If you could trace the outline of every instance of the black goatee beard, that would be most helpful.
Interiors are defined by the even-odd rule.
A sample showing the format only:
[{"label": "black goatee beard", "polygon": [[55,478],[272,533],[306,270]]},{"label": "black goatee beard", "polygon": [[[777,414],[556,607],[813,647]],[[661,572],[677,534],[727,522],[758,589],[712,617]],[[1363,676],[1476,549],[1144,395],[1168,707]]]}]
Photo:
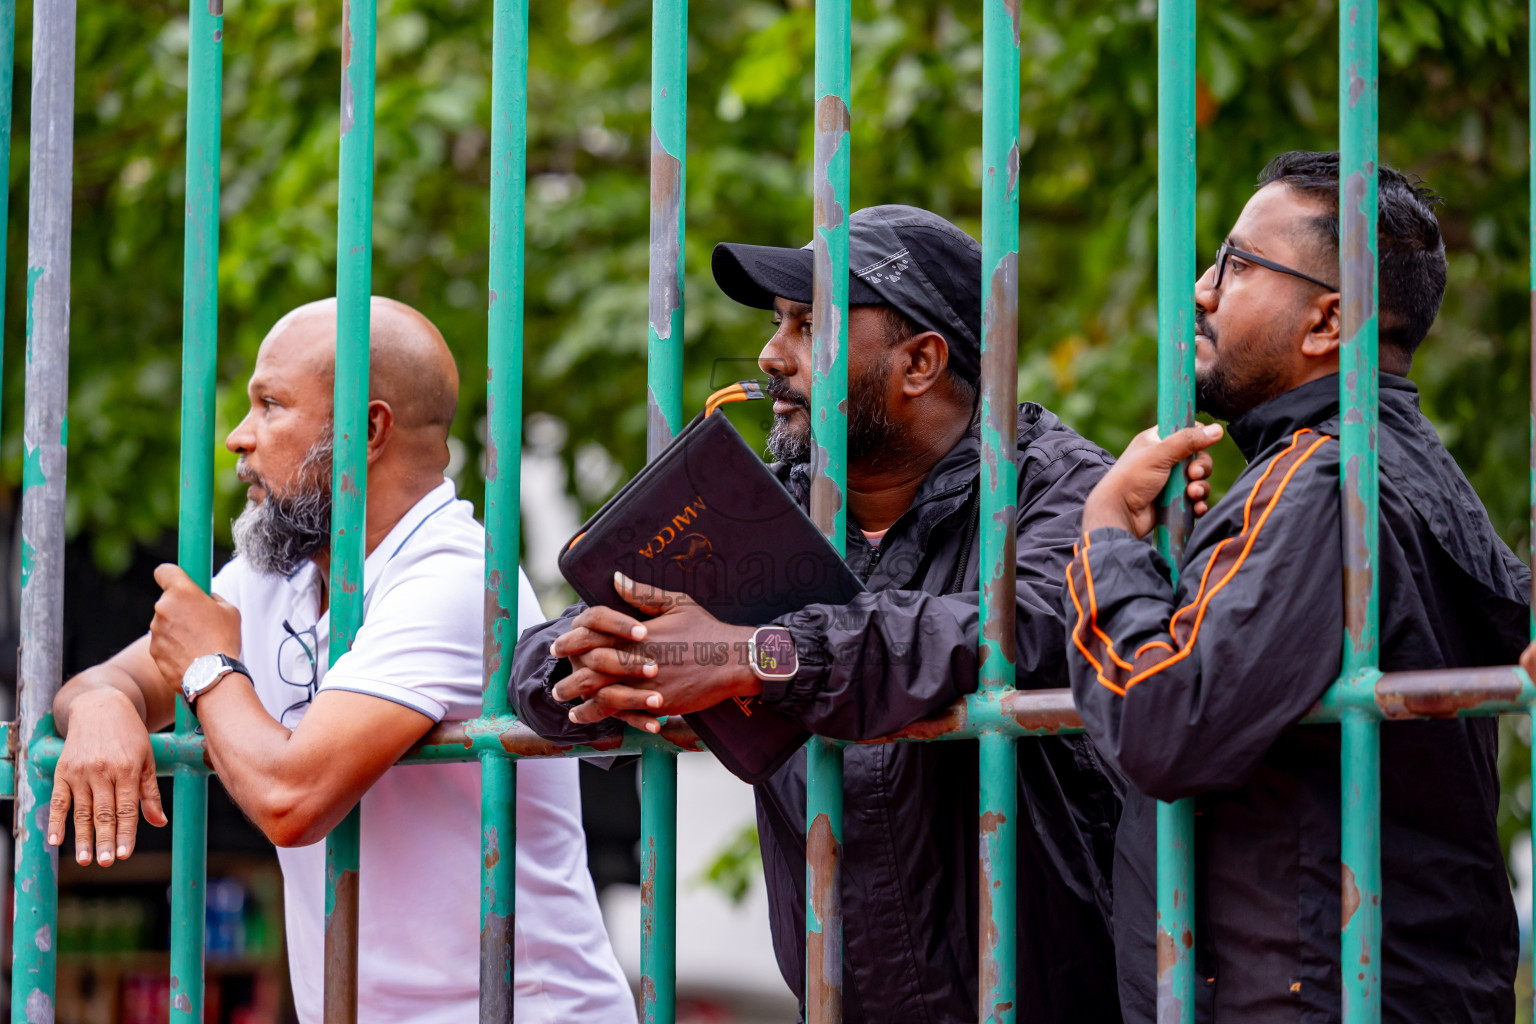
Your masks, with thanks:
[{"label": "black goatee beard", "polygon": [[[891,417],[884,398],[884,385],[889,376],[889,360],[872,365],[862,376],[850,381],[848,396],[847,458],[849,463],[860,461],[866,470],[897,463],[911,456],[916,448],[898,423]],[[809,428],[809,397],[793,391],[781,376],[771,378],[765,390],[771,399],[795,402],[807,411],[806,426],[792,427],[788,415],[776,415],[766,441],[769,454],[776,461],[792,465],[809,462],[811,452],[811,436]]]}]

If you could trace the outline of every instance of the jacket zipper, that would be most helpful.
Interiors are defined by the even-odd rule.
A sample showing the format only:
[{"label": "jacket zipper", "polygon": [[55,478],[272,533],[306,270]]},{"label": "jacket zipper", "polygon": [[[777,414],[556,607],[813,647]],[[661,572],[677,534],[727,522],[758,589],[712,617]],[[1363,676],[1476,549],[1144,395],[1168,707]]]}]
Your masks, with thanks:
[{"label": "jacket zipper", "polygon": [[883,545],[872,545],[871,554],[867,562],[863,575],[862,581],[867,584],[880,560],[882,555],[883,547]]}]

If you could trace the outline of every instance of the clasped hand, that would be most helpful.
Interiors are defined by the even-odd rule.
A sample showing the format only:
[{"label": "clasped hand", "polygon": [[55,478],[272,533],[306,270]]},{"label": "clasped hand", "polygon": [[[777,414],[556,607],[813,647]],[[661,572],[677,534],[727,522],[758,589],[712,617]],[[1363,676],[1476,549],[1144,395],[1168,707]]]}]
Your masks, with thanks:
[{"label": "clasped hand", "polygon": [[685,593],[641,586],[619,572],[615,574],[615,586],[622,599],[649,619],[644,621],[624,612],[601,606],[587,608],[577,616],[570,629],[551,644],[550,655],[569,659],[572,672],[552,687],[557,700],[583,702],[568,713],[572,723],[592,723],[611,717],[653,734],[660,730],[658,716],[697,711],[733,697],[756,695],[762,689],[744,654],[754,629],[723,624]]}]

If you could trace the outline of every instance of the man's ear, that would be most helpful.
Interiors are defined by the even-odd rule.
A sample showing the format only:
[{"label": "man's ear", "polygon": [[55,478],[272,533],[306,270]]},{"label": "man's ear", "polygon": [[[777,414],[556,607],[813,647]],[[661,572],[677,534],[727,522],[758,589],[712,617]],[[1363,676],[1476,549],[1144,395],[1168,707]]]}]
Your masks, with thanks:
[{"label": "man's ear", "polygon": [[942,378],[948,362],[948,348],[946,339],[936,331],[925,331],[899,343],[906,357],[903,392],[907,398],[915,398],[929,391]]},{"label": "man's ear", "polygon": [[1306,310],[1308,328],[1301,347],[1302,354],[1310,358],[1325,358],[1337,355],[1342,341],[1342,326],[1341,295],[1335,291],[1320,296],[1311,302]]},{"label": "man's ear", "polygon": [[375,399],[368,403],[368,435],[367,458],[370,465],[382,454],[392,435],[393,423],[393,411],[387,402]]}]

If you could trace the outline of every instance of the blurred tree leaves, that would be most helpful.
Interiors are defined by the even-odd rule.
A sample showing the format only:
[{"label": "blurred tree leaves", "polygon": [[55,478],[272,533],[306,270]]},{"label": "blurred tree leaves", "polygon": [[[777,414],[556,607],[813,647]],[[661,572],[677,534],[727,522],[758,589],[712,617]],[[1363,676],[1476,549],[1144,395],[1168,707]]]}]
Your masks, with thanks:
[{"label": "blurred tree leaves", "polygon": [[[175,526],[187,27],[185,10],[158,0],[80,6],[76,138],[69,529],[88,536],[103,567],[124,567],[132,548]],[[1153,417],[1155,384],[1156,0],[1038,0],[1021,6],[1021,395],[1047,403],[1094,440],[1116,450]],[[1398,0],[1381,10],[1382,161],[1422,175],[1442,193],[1452,281],[1441,317],[1414,370],[1428,411],[1509,541],[1528,552],[1528,124],[1524,5],[1507,0]],[[527,221],[526,406],[568,421],[572,451],[596,441],[631,471],[643,460],[648,200],[649,4],[643,0],[532,0]],[[263,333],[290,306],[331,293],[334,274],[340,5],[304,0],[230,0],[226,3],[220,328],[221,427],[241,415],[243,382]],[[488,5],[458,0],[381,0],[378,46],[375,290],[417,305],[445,330],[466,381],[456,431],[474,459],[483,409],[491,23]],[[768,333],[766,316],[725,301],[709,278],[709,250],[720,239],[799,246],[809,237],[813,16],[809,0],[697,0],[690,6],[686,406],[691,413],[708,393],[714,360],[753,357]],[[855,0],[853,206],[895,201],[925,205],[979,232],[981,61],[979,5],[941,0]],[[1282,149],[1336,147],[1337,5],[1329,0],[1209,0],[1198,5],[1198,236],[1202,254],[1212,252],[1268,158]],[[16,147],[11,160],[3,483],[12,501],[19,481],[30,11],[18,24]],[[220,456],[220,527],[239,508],[228,456]],[[1528,813],[1529,792],[1506,815],[1511,828]],[[1224,447],[1225,480],[1237,455]],[[464,491],[479,498],[472,470]]]}]

